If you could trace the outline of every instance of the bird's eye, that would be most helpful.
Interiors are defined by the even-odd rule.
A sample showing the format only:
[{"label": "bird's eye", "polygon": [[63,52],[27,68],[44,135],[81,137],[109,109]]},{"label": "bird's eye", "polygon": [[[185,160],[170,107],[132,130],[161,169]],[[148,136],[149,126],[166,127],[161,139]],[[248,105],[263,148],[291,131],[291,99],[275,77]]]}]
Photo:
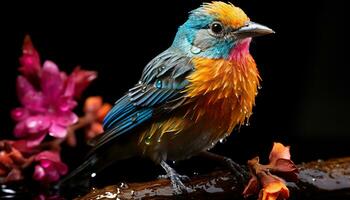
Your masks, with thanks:
[{"label": "bird's eye", "polygon": [[217,22],[213,22],[210,26],[211,31],[215,34],[221,34],[223,31],[223,27],[221,23]]}]

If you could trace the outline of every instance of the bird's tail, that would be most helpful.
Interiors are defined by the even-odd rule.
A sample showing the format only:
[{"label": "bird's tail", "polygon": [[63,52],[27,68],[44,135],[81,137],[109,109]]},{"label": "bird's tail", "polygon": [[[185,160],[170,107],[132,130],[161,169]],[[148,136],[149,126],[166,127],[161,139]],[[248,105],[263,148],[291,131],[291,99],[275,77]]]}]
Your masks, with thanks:
[{"label": "bird's tail", "polygon": [[99,160],[95,154],[93,155],[92,155],[78,167],[71,172],[65,177],[58,182],[55,186],[55,188],[62,192],[69,191],[73,189],[78,193],[82,192],[86,192],[90,188],[91,182],[95,172],[94,173],[95,166],[94,168],[95,163]]},{"label": "bird's tail", "polygon": [[68,191],[72,191],[73,188],[76,193],[82,193],[88,191],[93,183],[94,177],[107,167],[117,161],[129,158],[136,155],[136,149],[132,142],[132,145],[123,143],[121,144],[106,145],[97,151],[88,154],[87,159],[78,167],[71,172],[59,182],[56,184],[55,188],[62,192]]}]

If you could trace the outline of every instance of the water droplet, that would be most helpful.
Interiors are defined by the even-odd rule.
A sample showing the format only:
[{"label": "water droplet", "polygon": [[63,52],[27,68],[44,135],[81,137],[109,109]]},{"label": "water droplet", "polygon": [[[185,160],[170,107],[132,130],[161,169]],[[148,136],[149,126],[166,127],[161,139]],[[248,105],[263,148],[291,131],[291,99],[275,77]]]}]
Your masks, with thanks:
[{"label": "water droplet", "polygon": [[134,190],[131,190],[131,195],[133,196],[135,192]]},{"label": "water droplet", "polygon": [[156,88],[160,89],[161,87],[162,89],[162,81],[161,80],[157,80],[156,84]]},{"label": "water droplet", "polygon": [[151,136],[148,136],[145,140],[145,144],[148,145],[150,145],[152,137],[151,139]]},{"label": "water droplet", "polygon": [[195,176],[199,174],[198,172],[193,172],[193,176],[194,174]]},{"label": "water droplet", "polygon": [[172,161],[173,164],[176,164],[176,161]]},{"label": "water droplet", "polygon": [[221,143],[223,143],[227,141],[227,139],[225,138],[223,138],[218,141]]},{"label": "water droplet", "polygon": [[245,126],[246,124],[246,126],[250,126],[250,122],[246,122]]},{"label": "water droplet", "polygon": [[91,178],[92,178],[96,177],[96,173],[91,173]]},{"label": "water droplet", "polygon": [[262,85],[261,87],[259,84],[258,89],[262,89]]},{"label": "water droplet", "polygon": [[127,189],[128,187],[128,185],[126,183],[122,182],[120,184],[120,188],[122,188]]},{"label": "water droplet", "polygon": [[160,143],[161,143],[161,138],[158,138],[157,142]]},{"label": "water droplet", "polygon": [[191,52],[194,54],[199,54],[201,51],[201,49],[195,46],[192,46],[191,48]]},{"label": "water droplet", "polygon": [[141,91],[144,92],[146,91],[147,87],[148,86],[143,86]]},{"label": "water droplet", "polygon": [[317,180],[314,178],[312,178],[312,181],[315,182]]},{"label": "water droplet", "polygon": [[142,83],[141,79],[138,83],[138,84],[142,84]]}]

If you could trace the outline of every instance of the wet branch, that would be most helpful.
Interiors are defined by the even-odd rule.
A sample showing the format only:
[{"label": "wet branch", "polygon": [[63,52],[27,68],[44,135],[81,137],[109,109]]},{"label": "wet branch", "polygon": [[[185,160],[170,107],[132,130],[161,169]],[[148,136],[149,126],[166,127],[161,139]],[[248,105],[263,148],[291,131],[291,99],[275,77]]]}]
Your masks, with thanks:
[{"label": "wet branch", "polygon": [[[174,196],[169,181],[165,179],[156,180],[140,183],[130,183],[119,185],[114,185],[99,189],[94,189],[88,194],[79,199],[99,199],[108,198],[131,199],[204,199],[243,199],[242,195],[242,191],[246,183],[238,181],[234,178],[230,171],[226,170],[221,170],[203,175],[194,177],[186,184],[195,190],[192,192],[179,196]],[[299,181],[295,184],[293,183],[288,186],[291,191],[291,199],[340,199],[345,199],[350,198],[350,157],[346,157],[324,161],[315,161],[297,165],[300,170],[299,177]],[[251,197],[251,199],[256,199],[256,197]]]}]

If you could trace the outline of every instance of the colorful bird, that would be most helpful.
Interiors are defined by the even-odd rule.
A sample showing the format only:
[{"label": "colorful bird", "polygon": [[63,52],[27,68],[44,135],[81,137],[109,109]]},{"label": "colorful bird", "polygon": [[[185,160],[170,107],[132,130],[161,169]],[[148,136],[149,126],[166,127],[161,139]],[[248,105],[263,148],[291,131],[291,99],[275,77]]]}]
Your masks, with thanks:
[{"label": "colorful bird", "polygon": [[[138,155],[145,156],[162,166],[170,179],[175,191],[179,193],[189,189],[181,182],[181,176],[165,162],[187,159],[211,148],[220,140],[230,135],[234,128],[247,122],[251,115],[258,89],[260,77],[255,61],[249,52],[249,47],[252,37],[273,33],[271,29],[265,26],[252,22],[242,10],[229,3],[215,1],[211,3],[206,3],[191,12],[187,21],[179,28],[173,43],[170,47],[150,61],[144,69],[140,81],[118,100],[104,120],[104,134],[97,138],[87,160],[70,175],[63,182],[88,169],[91,173],[102,169],[115,161]],[[227,160],[234,166],[233,161]]]}]

